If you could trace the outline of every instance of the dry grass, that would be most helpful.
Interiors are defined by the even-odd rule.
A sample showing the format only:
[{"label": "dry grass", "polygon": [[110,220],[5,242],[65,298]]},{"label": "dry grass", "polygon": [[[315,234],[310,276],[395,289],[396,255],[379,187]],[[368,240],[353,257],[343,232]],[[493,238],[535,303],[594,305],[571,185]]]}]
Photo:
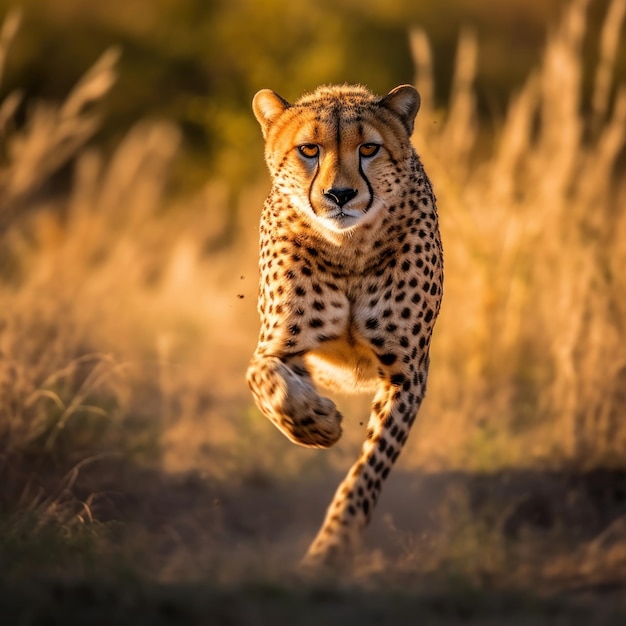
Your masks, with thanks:
[{"label": "dry grass", "polygon": [[[366,400],[345,407],[350,418],[344,442],[329,453],[298,449],[282,439],[252,406],[242,375],[256,338],[256,226],[266,184],[231,191],[220,181],[210,181],[196,197],[181,199],[170,193],[168,174],[179,150],[179,131],[166,123],[138,123],[108,158],[87,142],[97,128],[97,105],[114,83],[117,53],[107,51],[62,103],[40,103],[29,112],[25,126],[13,124],[21,94],[8,94],[0,104],[0,470],[3,481],[0,515],[36,521],[37,529],[50,521],[74,532],[103,517],[103,491],[125,488],[113,459],[165,476],[193,470],[209,484],[265,486],[293,479],[312,481],[350,463],[364,433]],[[612,68],[624,16],[621,0],[611,2],[602,34],[589,115],[582,115],[582,45],[588,1],[574,0],[549,38],[542,64],[515,95],[493,138],[486,139],[477,122],[473,81],[478,61],[477,41],[469,30],[461,36],[450,104],[445,111],[435,110],[431,57],[426,34],[415,30],[410,37],[423,104],[414,141],[437,189],[446,255],[446,294],[433,348],[429,395],[399,468],[460,469],[467,471],[624,465],[626,396],[626,187],[619,161],[626,144],[626,85],[614,86]],[[415,557],[424,545],[409,543],[397,569],[403,575],[418,563],[421,575],[451,564],[473,580],[497,576],[519,557],[494,538],[487,551],[481,523],[464,525],[457,510],[444,512],[442,519],[453,520],[427,558]],[[580,551],[550,562],[550,568],[584,574],[601,567],[605,553],[587,543]],[[0,75],[19,19],[9,15],[0,34]],[[528,582],[549,566],[545,563],[525,569]],[[612,562],[617,570],[623,567],[624,557],[617,548]],[[466,569],[473,556],[478,557],[476,571]],[[188,548],[184,563],[199,554]]]},{"label": "dry grass", "polygon": [[[617,160],[626,142],[626,85],[617,86],[614,100],[611,80],[616,41],[623,23],[623,3],[613,2],[606,16],[590,116],[582,117],[582,49],[587,1],[571,2],[560,25],[551,33],[542,63],[513,99],[496,135],[493,148],[478,161],[471,159],[478,135],[472,88],[477,54],[475,38],[467,31],[460,41],[451,105],[444,125],[433,125],[432,103],[427,98],[415,142],[437,185],[447,265],[446,298],[433,349],[433,370],[426,416],[414,441],[418,458],[489,467],[503,463],[515,466],[570,461],[579,466],[620,463],[625,445],[623,423],[626,381],[626,286],[624,270],[626,258],[626,185]],[[411,38],[418,68],[417,85],[425,96],[431,94],[428,45],[424,33],[414,32]]]}]

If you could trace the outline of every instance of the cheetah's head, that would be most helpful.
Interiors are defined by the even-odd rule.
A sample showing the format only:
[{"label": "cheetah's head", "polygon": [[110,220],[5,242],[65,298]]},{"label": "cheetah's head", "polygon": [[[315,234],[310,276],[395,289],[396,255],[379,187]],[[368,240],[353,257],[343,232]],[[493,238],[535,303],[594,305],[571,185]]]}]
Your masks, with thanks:
[{"label": "cheetah's head", "polygon": [[291,104],[269,89],[258,91],[253,101],[253,110],[261,126],[266,143],[265,155],[275,188],[288,197],[292,205],[308,217],[308,222],[322,234],[334,239],[339,234],[347,234],[370,220],[388,205],[391,197],[396,193],[398,178],[408,174],[413,151],[410,138],[420,101],[417,91],[409,85],[398,86],[382,98],[374,95],[361,86],[324,86]]}]

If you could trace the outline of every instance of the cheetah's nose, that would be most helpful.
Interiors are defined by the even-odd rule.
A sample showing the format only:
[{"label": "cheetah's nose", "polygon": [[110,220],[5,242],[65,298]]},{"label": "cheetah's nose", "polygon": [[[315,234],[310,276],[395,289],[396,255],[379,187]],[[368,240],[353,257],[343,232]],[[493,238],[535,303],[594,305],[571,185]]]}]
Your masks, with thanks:
[{"label": "cheetah's nose", "polygon": [[340,208],[342,207],[357,195],[358,191],[356,189],[348,188],[332,188],[324,193],[324,196],[328,198],[337,204]]}]

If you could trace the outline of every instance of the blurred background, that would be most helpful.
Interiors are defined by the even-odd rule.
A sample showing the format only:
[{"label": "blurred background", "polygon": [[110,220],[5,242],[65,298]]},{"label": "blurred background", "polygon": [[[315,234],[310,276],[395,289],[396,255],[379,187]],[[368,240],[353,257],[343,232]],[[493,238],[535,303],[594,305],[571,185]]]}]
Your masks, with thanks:
[{"label": "blurred background", "polygon": [[[412,81],[415,72],[408,35],[409,28],[420,27],[427,32],[432,48],[437,86],[436,105],[443,108],[448,101],[459,33],[470,27],[480,40],[475,88],[480,119],[489,128],[503,118],[512,89],[519,88],[540,59],[548,29],[559,17],[563,0],[512,0],[505,5],[495,0],[444,0],[431,7],[411,0],[330,1],[285,3],[280,0],[251,1],[137,0],[132,3],[116,0],[96,6],[79,0],[22,1],[23,28],[13,44],[3,83],[3,90],[24,89],[27,99],[61,99],[103,51],[115,44],[122,52],[118,81],[101,106],[105,120],[98,138],[112,146],[134,121],[146,117],[166,119],[176,123],[184,133],[186,161],[177,173],[183,184],[200,184],[212,175],[239,182],[259,173],[259,133],[249,113],[251,96],[259,89],[269,86],[291,100],[321,84],[337,82],[361,83],[382,94],[399,83]],[[606,0],[590,2],[586,17],[588,30],[581,58],[588,70],[597,62],[599,30],[608,4]],[[584,76],[584,106],[589,109],[592,73]],[[622,45],[618,54],[616,72],[626,72],[626,54]],[[5,12],[13,4],[4,0]]]},{"label": "blurred background", "polygon": [[[113,521],[138,519],[159,534],[167,516],[178,550],[204,533],[201,572],[216,564],[225,533],[236,533],[228,544],[276,552],[274,514],[290,521],[279,545],[296,553],[313,532],[338,478],[356,457],[366,428],[369,398],[336,399],[346,416],[345,436],[333,451],[302,450],[289,443],[258,413],[245,385],[246,365],[255,345],[258,217],[270,184],[262,158],[262,138],[249,106],[254,93],[265,86],[292,100],[323,83],[363,83],[381,95],[400,83],[415,83],[422,96],[414,143],[436,188],[446,260],[446,294],[432,349],[428,397],[396,471],[403,481],[425,473],[460,472],[468,476],[531,472],[541,486],[549,473],[624,469],[626,456],[626,4],[620,0],[0,0],[0,517],[11,542],[27,527],[34,538],[43,528],[64,529],[63,544],[85,527],[101,542]],[[409,519],[402,562],[414,565],[416,541],[402,495],[381,502]],[[157,572],[178,576],[191,552],[161,550]],[[314,512],[297,499],[302,493],[290,485],[310,485],[317,498]],[[261,521],[242,523],[248,498]],[[14,571],[28,570],[27,552],[18,552]],[[589,563],[587,543],[575,563]],[[450,554],[448,543],[429,562]]]}]

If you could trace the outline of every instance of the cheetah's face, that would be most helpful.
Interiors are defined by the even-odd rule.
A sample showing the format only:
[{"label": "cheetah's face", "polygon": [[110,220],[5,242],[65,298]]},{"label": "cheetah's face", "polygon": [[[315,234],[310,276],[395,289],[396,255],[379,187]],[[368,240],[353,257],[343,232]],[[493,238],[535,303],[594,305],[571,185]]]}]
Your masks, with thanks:
[{"label": "cheetah's face", "polygon": [[255,96],[253,107],[266,139],[266,158],[275,187],[290,200],[292,206],[308,217],[308,222],[321,233],[347,233],[365,222],[387,206],[387,196],[392,192],[394,180],[411,155],[410,135],[419,105],[419,96],[411,86],[400,86],[381,99],[360,88],[328,88],[303,97],[292,106],[271,90],[262,90]]}]

